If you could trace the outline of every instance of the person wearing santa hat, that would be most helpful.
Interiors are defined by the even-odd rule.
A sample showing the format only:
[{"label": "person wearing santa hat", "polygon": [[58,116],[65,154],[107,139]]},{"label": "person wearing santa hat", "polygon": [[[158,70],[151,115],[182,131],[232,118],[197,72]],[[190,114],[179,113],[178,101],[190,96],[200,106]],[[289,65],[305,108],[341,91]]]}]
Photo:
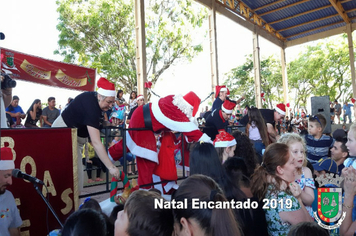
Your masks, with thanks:
[{"label": "person wearing santa hat", "polygon": [[237,142],[236,141],[234,137],[230,134],[224,131],[222,131],[217,135],[213,143],[215,148],[216,149],[220,160],[222,164],[230,157],[233,157],[234,155],[234,150],[235,152]]},{"label": "person wearing santa hat", "polygon": [[[213,103],[211,111],[213,111],[216,109],[221,109],[221,107],[226,99],[227,100],[233,101],[228,98],[228,97],[230,94],[230,92],[228,88],[224,85],[220,86],[218,84],[215,88],[215,99]],[[245,98],[244,95],[242,97],[238,99],[235,103],[238,104]]]},{"label": "person wearing santa hat", "polygon": [[13,194],[9,191],[5,189],[12,184],[12,170],[15,168],[14,163],[12,149],[8,147],[1,147],[0,166],[0,210],[1,214],[0,225],[0,235],[5,236],[20,236],[20,228],[19,228],[22,224],[22,220],[19,213]]},{"label": "person wearing santa hat", "polygon": [[[120,170],[114,165],[113,165],[108,156],[105,148],[100,139],[100,125],[103,119],[103,112],[104,112],[112,108],[115,102],[115,97],[116,93],[114,84],[110,82],[105,78],[101,77],[97,82],[98,90],[95,92],[85,92],[77,96],[53,123],[52,127],[62,127],[77,128],[78,144],[77,152],[78,150],[78,178],[80,191],[83,187],[83,174],[82,155],[83,145],[87,142],[87,138],[90,137],[93,146],[98,156],[114,177],[119,178]],[[118,125],[119,121],[117,119],[113,119],[113,125]]]},{"label": "person wearing santa hat", "polygon": [[212,139],[210,140],[215,140],[216,135],[221,132],[224,131],[229,124],[229,120],[236,105],[237,104],[229,100],[225,100],[225,102],[221,105],[221,109],[217,109],[212,112],[206,119],[206,128],[204,128],[204,132]]},{"label": "person wearing santa hat", "polygon": [[[153,182],[153,173],[158,164],[157,144],[155,134],[164,131],[175,131],[183,133],[188,142],[199,141],[203,141],[207,142],[211,139],[205,134],[200,131],[197,125],[193,120],[198,110],[200,103],[200,99],[194,92],[190,92],[185,95],[170,95],[159,99],[158,101],[137,107],[130,120],[129,128],[147,128],[150,130],[132,130],[126,131],[126,139],[127,151],[137,156],[136,157],[138,172],[138,185],[149,184]],[[119,159],[123,154],[123,143],[121,139],[117,144],[109,148],[109,153],[113,160]],[[169,192],[169,187],[164,189]],[[169,186],[174,187],[173,185],[166,185]]]},{"label": "person wearing santa hat", "polygon": [[212,111],[214,111],[216,109],[220,109],[225,100],[226,100],[228,95],[230,95],[230,92],[228,88],[224,85],[220,86],[218,84],[215,88],[215,99],[212,106]]},{"label": "person wearing santa hat", "polygon": [[[274,110],[268,109],[259,109],[264,119],[267,126],[267,131],[269,135],[269,138],[272,143],[277,141],[278,140],[280,136],[279,135],[276,131],[275,127],[277,123],[283,120],[286,114],[286,105],[282,103],[278,104],[277,104]],[[248,115],[245,115],[239,122],[243,125],[247,125],[249,121],[249,119]]]}]

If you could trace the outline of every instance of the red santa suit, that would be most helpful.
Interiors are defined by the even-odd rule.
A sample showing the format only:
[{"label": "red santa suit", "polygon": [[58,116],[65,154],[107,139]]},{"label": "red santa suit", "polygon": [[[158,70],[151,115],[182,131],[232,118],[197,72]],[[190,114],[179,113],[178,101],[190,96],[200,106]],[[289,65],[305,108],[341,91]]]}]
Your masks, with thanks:
[{"label": "red santa suit", "polygon": [[[151,121],[151,130],[145,130],[141,131],[133,130],[126,131],[126,143],[128,151],[129,151],[136,156],[138,172],[138,184],[141,185],[148,184],[153,182],[152,176],[157,165],[159,164],[158,159],[156,139],[154,133],[159,133],[162,131],[174,131],[181,132],[185,135],[187,142],[200,141],[211,142],[210,138],[199,130],[197,124],[191,121],[198,110],[200,104],[200,100],[194,92],[190,92],[184,96],[180,95],[171,95],[161,98],[156,102],[144,105],[150,107],[139,106],[133,114],[130,121],[129,128],[145,128],[144,109],[149,110],[149,117]],[[113,160],[117,160],[123,156],[123,145],[121,141],[109,148],[109,153]],[[148,115],[146,112],[146,125]]]}]

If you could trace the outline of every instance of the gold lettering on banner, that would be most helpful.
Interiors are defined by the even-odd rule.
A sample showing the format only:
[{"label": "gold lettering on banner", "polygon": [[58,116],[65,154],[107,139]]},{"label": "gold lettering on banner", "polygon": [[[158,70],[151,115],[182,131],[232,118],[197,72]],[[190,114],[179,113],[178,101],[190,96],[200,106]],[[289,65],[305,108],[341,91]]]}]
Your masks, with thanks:
[{"label": "gold lettering on banner", "polygon": [[71,188],[68,188],[62,192],[61,197],[62,201],[66,204],[65,208],[61,209],[62,214],[65,215],[67,214],[72,210],[73,206],[73,202],[71,198],[68,196],[73,192]]},{"label": "gold lettering on banner", "polygon": [[[30,235],[29,230],[23,231],[22,232],[23,228],[27,228],[31,226],[30,220],[28,218],[27,220],[23,220],[23,222],[21,226],[20,225],[21,231],[21,236],[27,236],[27,235],[29,236]],[[21,201],[20,198],[15,198],[15,202],[16,206],[20,206],[21,205]],[[19,211],[20,213],[20,210]],[[21,213],[20,214],[21,216]]]},{"label": "gold lettering on banner", "polygon": [[[20,167],[21,171],[30,175],[36,177],[37,169],[36,170],[36,165],[34,159],[30,156],[25,156],[21,161]],[[27,164],[29,164],[31,167],[31,173],[27,173],[25,170]],[[29,183],[29,181],[25,180],[25,181]]]},{"label": "gold lettering on banner", "polygon": [[51,71],[45,71],[41,70],[30,63],[25,59],[24,60],[20,66],[26,73],[33,77],[37,79],[40,79],[49,80],[51,76]]},{"label": "gold lettering on banner", "polygon": [[[14,149],[15,143],[13,139],[11,138],[13,137],[1,137],[1,147],[6,147],[4,146],[11,148],[13,156],[13,159],[15,162],[16,158],[16,153]],[[4,145],[7,144],[9,145]]]},{"label": "gold lettering on banner", "polygon": [[55,76],[59,81],[68,86],[75,87],[81,87],[86,85],[88,79],[86,77],[81,79],[74,78],[70,77],[64,73],[64,72],[59,69],[56,75]]},{"label": "gold lettering on banner", "polygon": [[[48,170],[44,172],[44,177],[43,181],[45,185],[46,185],[48,190],[48,194],[52,193],[52,196],[57,196],[57,193],[54,185],[49,171]],[[45,188],[42,188],[42,193],[45,197],[46,196],[47,192]]]}]

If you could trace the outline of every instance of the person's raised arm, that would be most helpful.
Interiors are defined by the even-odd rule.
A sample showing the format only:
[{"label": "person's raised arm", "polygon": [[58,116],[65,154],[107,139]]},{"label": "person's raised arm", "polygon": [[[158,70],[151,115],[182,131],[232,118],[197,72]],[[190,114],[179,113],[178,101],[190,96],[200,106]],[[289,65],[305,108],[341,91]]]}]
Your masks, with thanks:
[{"label": "person's raised arm", "polygon": [[87,126],[87,127],[92,144],[93,148],[94,146],[95,151],[100,159],[114,177],[118,179],[120,176],[120,172],[118,168],[111,162],[105,149],[105,148],[100,139],[100,134],[99,130],[93,127],[89,126]]}]

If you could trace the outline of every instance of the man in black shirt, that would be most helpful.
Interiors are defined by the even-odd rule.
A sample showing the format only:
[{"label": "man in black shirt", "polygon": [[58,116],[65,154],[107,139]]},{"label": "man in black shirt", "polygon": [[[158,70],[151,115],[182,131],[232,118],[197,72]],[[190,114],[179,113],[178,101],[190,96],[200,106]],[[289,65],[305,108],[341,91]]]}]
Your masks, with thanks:
[{"label": "man in black shirt", "polygon": [[210,140],[215,140],[216,135],[222,131],[225,131],[226,128],[229,124],[229,120],[236,105],[235,103],[228,100],[225,100],[225,101],[221,107],[221,109],[215,109],[206,119],[206,124],[207,128],[204,129],[204,133],[205,133],[212,139]]},{"label": "man in black shirt", "polygon": [[[82,155],[83,145],[87,142],[87,138],[90,137],[94,149],[100,159],[109,170],[112,175],[118,179],[120,172],[118,168],[111,163],[105,148],[100,139],[100,124],[103,119],[103,112],[109,110],[114,105],[116,92],[115,91],[115,85],[103,77],[99,79],[97,84],[99,88],[97,92],[84,92],[76,97],[53,123],[51,127],[64,127],[77,128],[78,142],[78,174],[79,188],[82,189],[83,185],[83,176]],[[113,119],[113,124],[116,125],[118,121],[117,119]]]}]

